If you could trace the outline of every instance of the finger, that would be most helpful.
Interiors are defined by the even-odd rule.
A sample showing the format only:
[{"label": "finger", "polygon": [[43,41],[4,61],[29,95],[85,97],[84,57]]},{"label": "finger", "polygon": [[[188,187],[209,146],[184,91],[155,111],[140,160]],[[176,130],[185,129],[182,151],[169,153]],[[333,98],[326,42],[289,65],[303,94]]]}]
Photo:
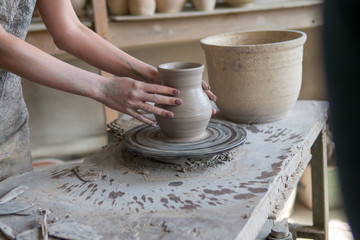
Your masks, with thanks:
[{"label": "finger", "polygon": [[215,108],[212,108],[212,115],[215,115],[217,112]]},{"label": "finger", "polygon": [[174,116],[175,115],[171,112],[158,107],[154,106],[150,104],[144,103],[140,103],[137,107],[142,110],[146,112],[154,114],[158,116],[160,116],[164,118],[173,118]]},{"label": "finger", "polygon": [[213,101],[217,101],[218,99],[216,95],[214,94],[209,90],[205,90],[205,92],[209,98],[209,99]]},{"label": "finger", "polygon": [[131,110],[128,111],[128,114],[134,118],[148,125],[155,127],[156,125],[157,124],[150,119],[146,117],[142,114],[137,111],[131,109]]},{"label": "finger", "polygon": [[161,84],[159,72],[158,74],[158,71],[155,77],[153,77],[152,82],[154,84]]},{"label": "finger", "polygon": [[174,88],[160,85],[156,84],[145,84],[143,89],[145,92],[152,93],[174,96],[178,95],[180,91]]},{"label": "finger", "polygon": [[180,105],[182,104],[182,100],[179,98],[170,97],[154,93],[155,94],[146,94],[140,99],[144,102],[152,102],[156,104],[171,105]]},{"label": "finger", "polygon": [[210,90],[210,86],[203,80],[202,81],[202,87],[204,91],[209,90]]}]

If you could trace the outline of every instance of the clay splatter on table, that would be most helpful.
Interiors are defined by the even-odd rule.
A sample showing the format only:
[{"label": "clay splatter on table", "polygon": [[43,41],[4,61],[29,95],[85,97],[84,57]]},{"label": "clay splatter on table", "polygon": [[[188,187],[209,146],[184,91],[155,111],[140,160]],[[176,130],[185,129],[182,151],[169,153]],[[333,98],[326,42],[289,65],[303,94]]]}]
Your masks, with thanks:
[{"label": "clay splatter on table", "polygon": [[[247,125],[242,126],[248,130],[248,141],[252,144],[245,144],[214,158],[201,161],[188,159],[180,162],[165,163],[131,153],[124,148],[121,142],[110,144],[87,158],[83,164],[100,167],[102,173],[96,181],[86,182],[79,179],[72,169],[79,164],[67,164],[48,167],[7,179],[0,184],[0,190],[6,192],[25,183],[30,188],[19,197],[36,200],[36,205],[26,210],[27,216],[1,216],[0,221],[12,227],[16,233],[23,232],[34,223],[34,212],[39,207],[52,210],[48,217],[50,221],[59,221],[69,218],[83,225],[89,225],[106,240],[120,235],[126,239],[134,239],[138,238],[157,239],[162,236],[171,239],[234,239],[239,236],[254,236],[266,219],[276,216],[300,177],[310,158],[309,149],[324,125],[326,117],[326,103],[299,102],[287,119],[269,124],[253,125],[258,130],[249,130]],[[264,141],[275,134],[270,141]],[[300,117],[304,121],[297,121]]]}]

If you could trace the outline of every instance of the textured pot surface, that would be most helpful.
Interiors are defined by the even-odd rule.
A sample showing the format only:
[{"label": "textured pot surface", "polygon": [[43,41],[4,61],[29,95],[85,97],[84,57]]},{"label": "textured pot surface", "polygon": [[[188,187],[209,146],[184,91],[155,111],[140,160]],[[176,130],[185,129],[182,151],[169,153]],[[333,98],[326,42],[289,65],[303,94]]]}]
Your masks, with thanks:
[{"label": "textured pot surface", "polygon": [[156,7],[156,4],[155,0],[131,0],[128,2],[130,14],[133,15],[140,15],[149,16],[154,15]]},{"label": "textured pot surface", "polygon": [[198,139],[202,137],[209,122],[212,114],[212,107],[208,98],[201,87],[202,75],[204,69],[204,65],[198,63],[180,62],[161,64],[158,68],[160,74],[161,84],[164,85],[176,88],[180,91],[178,97],[182,99],[183,103],[179,106],[159,105],[161,107],[174,113],[174,118],[168,119],[157,117],[156,118],[162,132],[166,137],[176,139],[183,139],[183,141],[188,141]]},{"label": "textured pot surface", "polygon": [[253,3],[255,1],[253,0],[226,0],[226,3],[230,5],[230,6],[239,7],[248,5]]},{"label": "textured pot surface", "polygon": [[156,0],[156,8],[158,12],[169,13],[180,12],[182,9],[186,1],[187,0]]},{"label": "textured pot surface", "polygon": [[288,112],[294,105],[299,95],[302,79],[302,70],[303,46],[306,40],[306,34],[302,32],[289,30],[275,30],[273,31],[258,31],[231,33],[222,34],[208,37],[201,40],[201,44],[205,52],[207,64],[209,80],[212,90],[218,97],[217,105],[222,113],[228,120],[241,123],[259,123],[275,121],[284,118]]},{"label": "textured pot surface", "polygon": [[128,14],[128,0],[107,0],[109,12],[112,15],[124,15]]},{"label": "textured pot surface", "polygon": [[192,0],[192,2],[196,10],[203,11],[211,11],[215,8],[216,2],[216,0]]},{"label": "textured pot surface", "polygon": [[87,0],[71,0],[72,5],[78,17],[84,17],[86,13],[85,11],[86,1]]}]

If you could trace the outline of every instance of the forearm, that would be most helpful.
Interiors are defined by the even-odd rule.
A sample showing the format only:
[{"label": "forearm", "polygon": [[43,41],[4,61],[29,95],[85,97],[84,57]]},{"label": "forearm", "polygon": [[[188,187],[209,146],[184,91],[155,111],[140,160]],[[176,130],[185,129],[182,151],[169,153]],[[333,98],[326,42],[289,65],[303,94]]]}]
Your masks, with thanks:
[{"label": "forearm", "polygon": [[169,87],[141,82],[128,77],[115,77],[111,78],[98,75],[75,67],[59,60],[16,37],[4,31],[0,24],[0,67],[16,74],[43,85],[60,90],[75,94],[89,97],[100,102],[113,109],[127,114],[147,124],[154,125],[153,121],[147,118],[137,110],[142,110],[167,118],[173,117],[173,113],[149,104],[146,102],[153,102],[157,104],[177,105],[181,104],[181,100],[170,96],[177,95],[178,90]]},{"label": "forearm", "polygon": [[0,67],[30,80],[46,86],[79,95],[81,95],[96,99],[98,86],[102,79],[102,77],[96,74],[82,70],[59,60],[44,52],[36,48],[22,40],[12,35],[5,32],[0,25]]},{"label": "forearm", "polygon": [[157,82],[158,78],[159,78],[157,70],[153,67],[129,55],[102,38],[87,27],[81,24],[81,25],[64,35],[58,37],[57,41],[60,47],[67,52],[79,58],[100,69],[118,76],[124,76],[139,80],[146,82]]},{"label": "forearm", "polygon": [[70,1],[58,0],[37,0],[37,7],[46,26],[58,47],[100,69],[121,77],[128,77],[145,82],[152,82],[159,83],[159,74],[155,68],[127,54],[110,43],[82,24],[77,17],[73,9]]}]

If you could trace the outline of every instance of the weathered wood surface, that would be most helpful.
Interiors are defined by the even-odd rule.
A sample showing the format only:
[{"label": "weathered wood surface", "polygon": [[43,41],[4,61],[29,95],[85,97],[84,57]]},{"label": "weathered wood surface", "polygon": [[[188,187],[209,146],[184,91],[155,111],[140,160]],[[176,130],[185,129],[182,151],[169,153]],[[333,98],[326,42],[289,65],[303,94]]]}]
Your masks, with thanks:
[{"label": "weathered wood surface", "polygon": [[135,157],[123,150],[121,143],[111,144],[88,158],[84,164],[102,170],[102,175],[98,180],[91,182],[84,182],[78,178],[72,169],[79,164],[67,164],[48,167],[7,179],[0,183],[0,191],[5,192],[24,184],[30,188],[18,198],[24,197],[36,200],[36,205],[25,211],[29,216],[0,216],[0,221],[12,227],[16,234],[34,227],[36,216],[36,208],[47,209],[51,212],[48,216],[49,221],[59,221],[69,218],[81,224],[90,226],[105,239],[239,239],[249,240],[255,239],[262,226],[269,217],[274,218],[281,209],[298,181],[310,159],[310,148],[326,123],[328,103],[324,102],[310,101],[298,101],[286,119],[272,123],[253,125],[242,125],[248,132],[247,143],[234,150],[235,158],[217,167],[184,172],[176,170],[176,166]]}]

